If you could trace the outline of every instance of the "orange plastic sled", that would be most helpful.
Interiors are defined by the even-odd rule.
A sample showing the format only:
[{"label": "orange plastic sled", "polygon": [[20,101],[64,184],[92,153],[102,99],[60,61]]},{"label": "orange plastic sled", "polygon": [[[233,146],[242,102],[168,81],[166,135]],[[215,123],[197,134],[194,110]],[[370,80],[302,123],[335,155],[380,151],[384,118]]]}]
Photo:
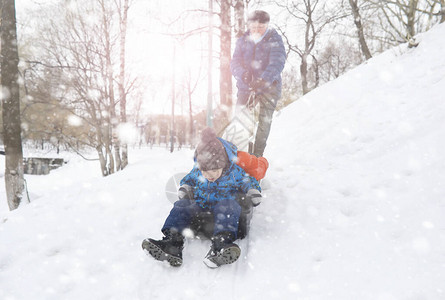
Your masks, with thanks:
[{"label": "orange plastic sled", "polygon": [[238,151],[237,154],[238,160],[237,164],[242,168],[251,176],[259,180],[263,179],[265,177],[267,169],[268,169],[269,165],[268,161],[263,157],[257,157],[246,152]]}]

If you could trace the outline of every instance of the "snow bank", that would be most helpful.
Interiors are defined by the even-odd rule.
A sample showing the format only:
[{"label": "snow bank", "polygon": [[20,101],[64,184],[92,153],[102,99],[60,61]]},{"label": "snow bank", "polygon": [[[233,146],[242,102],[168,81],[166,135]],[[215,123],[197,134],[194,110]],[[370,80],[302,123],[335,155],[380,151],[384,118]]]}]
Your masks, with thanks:
[{"label": "snow bank", "polygon": [[[443,90],[445,83],[445,25],[440,25],[419,37],[420,45],[412,50],[404,45],[386,52],[307,95],[276,116],[266,154],[271,164],[263,202],[255,211],[249,242],[241,241],[242,257],[237,263],[214,270],[207,269],[202,262],[210,241],[188,240],[184,252],[184,265],[177,269],[148,257],[141,251],[140,242],[147,236],[161,238],[160,228],[171,207],[164,194],[164,185],[172,174],[191,170],[193,151],[184,150],[171,154],[164,149],[130,149],[130,164],[126,170],[104,179],[100,175],[98,163],[73,158],[66,166],[53,171],[47,176],[26,176],[31,194],[32,203],[12,212],[7,212],[3,202],[0,207],[0,299],[320,299],[383,299],[422,299],[437,300],[445,298],[445,161],[443,151],[445,144],[445,109]],[[5,195],[1,185],[0,195]]]}]

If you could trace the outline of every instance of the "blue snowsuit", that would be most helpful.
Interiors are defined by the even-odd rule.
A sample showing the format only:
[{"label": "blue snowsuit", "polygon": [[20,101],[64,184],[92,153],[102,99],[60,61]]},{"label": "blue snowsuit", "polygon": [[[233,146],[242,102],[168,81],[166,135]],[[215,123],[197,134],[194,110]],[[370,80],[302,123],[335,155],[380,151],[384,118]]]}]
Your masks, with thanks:
[{"label": "blue snowsuit", "polygon": [[220,138],[218,138],[224,146],[229,159],[229,164],[223,171],[222,175],[214,182],[210,182],[204,178],[197,165],[181,180],[180,185],[185,186],[192,190],[194,199],[192,200],[184,199],[176,201],[165,222],[162,231],[173,229],[181,233],[185,229],[189,227],[193,217],[202,212],[211,212],[214,217],[214,235],[224,232],[229,233],[236,239],[237,236],[238,224],[241,212],[241,207],[237,200],[237,194],[241,192],[245,194],[251,189],[255,189],[261,191],[258,181],[254,178],[247,175],[245,171],[235,163],[237,159],[237,148],[231,143]]}]

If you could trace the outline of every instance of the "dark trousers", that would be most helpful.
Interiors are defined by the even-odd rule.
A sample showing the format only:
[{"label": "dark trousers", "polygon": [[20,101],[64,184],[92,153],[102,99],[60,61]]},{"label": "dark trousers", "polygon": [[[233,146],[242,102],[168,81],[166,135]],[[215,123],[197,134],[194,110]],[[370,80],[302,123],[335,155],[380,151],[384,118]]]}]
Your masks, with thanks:
[{"label": "dark trousers", "polygon": [[213,234],[216,235],[223,232],[231,233],[236,240],[237,236],[239,220],[241,213],[241,207],[237,201],[224,199],[218,202],[212,208],[203,208],[194,202],[191,204],[189,200],[183,199],[175,202],[174,206],[166,220],[162,229],[162,233],[166,230],[173,230],[182,233],[184,229],[189,228],[193,219],[194,218],[201,213],[210,212],[213,214],[214,220],[214,227]]},{"label": "dark trousers", "polygon": [[[269,135],[272,122],[273,114],[275,110],[277,102],[276,95],[267,93],[262,93],[254,96],[254,103],[258,105],[259,103],[259,108],[258,125],[255,137],[255,141],[254,145],[253,154],[258,157],[263,156],[264,151],[267,144],[267,140]],[[250,94],[238,94],[237,106],[241,108],[246,105],[249,99]],[[237,111],[241,111],[238,108]]]}]

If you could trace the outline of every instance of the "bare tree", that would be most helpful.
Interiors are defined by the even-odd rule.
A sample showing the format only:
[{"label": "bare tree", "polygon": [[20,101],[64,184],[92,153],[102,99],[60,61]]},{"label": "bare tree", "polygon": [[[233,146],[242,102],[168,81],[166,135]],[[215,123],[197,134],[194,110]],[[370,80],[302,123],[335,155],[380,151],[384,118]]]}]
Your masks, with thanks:
[{"label": "bare tree", "polygon": [[303,23],[304,27],[304,36],[303,45],[301,46],[296,42],[294,41],[293,37],[286,33],[284,29],[280,29],[286,43],[287,43],[289,50],[296,53],[301,58],[300,69],[303,95],[307,93],[312,89],[309,85],[309,59],[315,46],[317,40],[320,34],[326,26],[336,19],[344,17],[336,12],[327,10],[326,2],[318,0],[305,0],[299,1],[275,2],[277,6],[281,7],[286,9],[290,17]]},{"label": "bare tree", "polygon": [[44,143],[49,143],[58,149],[61,147],[71,147],[71,140],[76,139],[81,140],[87,128],[83,126],[79,119],[75,118],[63,101],[68,95],[67,90],[59,85],[59,78],[63,70],[53,69],[49,72],[44,72],[44,67],[35,63],[28,62],[28,66],[21,71],[23,75],[24,89],[26,96],[21,98],[22,138],[26,140],[40,141],[42,148]]},{"label": "bare tree", "polygon": [[23,156],[21,136],[20,104],[19,85],[19,78],[18,65],[19,61],[17,43],[15,4],[15,0],[3,0],[1,10],[1,51],[2,59],[1,64],[2,106],[3,126],[4,130],[5,160],[5,177],[6,193],[9,209],[12,210],[17,209],[23,201],[24,184],[23,165]]},{"label": "bare tree", "polygon": [[[105,149],[108,155],[110,165],[108,171],[110,173],[121,170],[121,163],[119,139],[117,135],[117,127],[119,123],[116,112],[117,101],[115,96],[113,63],[112,58],[112,53],[114,46],[114,41],[111,33],[112,19],[112,13],[110,8],[106,5],[105,0],[97,0],[100,7],[100,15],[101,19],[97,25],[100,32],[96,32],[97,34],[101,34],[102,38],[103,48],[100,54],[105,61],[104,68],[102,71],[105,82],[103,89],[101,89],[102,98],[106,99],[108,103],[107,107],[109,112],[106,125],[111,134],[106,136],[105,134],[107,147]],[[114,147],[114,158],[111,152],[110,147]],[[110,136],[111,135],[112,141],[108,141]]]},{"label": "bare tree", "polygon": [[[193,116],[193,103],[192,98],[200,81],[202,78],[203,72],[202,67],[203,69],[203,64],[199,64],[198,71],[195,79],[193,76],[191,68],[190,67],[185,71],[184,76],[184,89],[188,100],[189,114],[189,129],[190,143],[192,147],[194,147],[195,141],[195,126]],[[201,56],[201,61],[203,61],[205,57]]]},{"label": "bare tree", "polygon": [[367,60],[371,58],[372,56],[367,44],[364,33],[363,25],[358,3],[358,0],[349,0],[349,3],[351,7],[354,19],[354,23],[357,29],[358,36],[360,48],[362,52],[366,59]]},{"label": "bare tree", "polygon": [[425,0],[420,3],[420,7],[418,9],[419,12],[423,14],[427,15],[427,23],[426,30],[429,30],[437,17],[441,17],[438,19],[439,23],[443,23],[445,20],[445,0]]},{"label": "bare tree", "polygon": [[[177,71],[183,75],[180,78],[181,91],[176,94],[182,94],[184,99],[187,99],[188,103],[189,125],[189,130],[190,144],[194,144],[194,138],[196,131],[195,121],[193,115],[193,95],[197,89],[199,84],[206,75],[204,71],[204,55],[207,56],[203,43],[205,39],[202,38],[202,34],[208,33],[209,28],[207,23],[203,25],[210,12],[206,9],[196,9],[192,10],[182,11],[179,16],[171,21],[161,21],[168,27],[164,34],[173,38],[175,44],[179,47],[180,51],[188,49],[193,43],[197,50],[196,53],[200,53],[199,59],[200,63],[197,65],[190,65],[195,60],[189,60],[181,55],[181,59],[183,60],[183,64],[178,64],[184,67]],[[200,22],[191,22],[190,17],[194,20],[200,20]],[[221,61],[221,66],[224,64]]]},{"label": "bare tree", "polygon": [[381,21],[381,27],[389,34],[392,41],[398,43],[407,42],[414,43],[414,37],[417,32],[416,25],[419,26],[420,22],[417,15],[419,0],[385,0],[381,1],[371,0],[365,0],[379,8],[382,14]]},{"label": "bare tree", "polygon": [[283,87],[282,92],[282,97],[277,104],[277,111],[282,109],[302,96],[301,85],[294,84],[300,81],[298,69],[296,66],[291,66],[290,69],[285,69],[282,74]]},{"label": "bare tree", "polygon": [[337,78],[348,70],[352,67],[357,65],[362,62],[362,58],[359,51],[344,39],[340,39],[338,42],[331,41],[322,49],[318,55],[318,59],[313,62],[318,64],[317,68],[319,73],[320,80],[324,83]]},{"label": "bare tree", "polygon": [[419,12],[428,16],[428,23],[426,29],[427,30],[430,28],[432,23],[434,23],[434,18],[436,20],[438,16],[439,23],[443,23],[445,20],[445,0],[425,0],[420,3],[418,10]]},{"label": "bare tree", "polygon": [[232,105],[232,76],[230,68],[231,52],[231,37],[232,39],[231,30],[231,0],[220,0],[220,12],[219,14],[221,22],[220,29],[220,102],[226,115],[230,112]]},{"label": "bare tree", "polygon": [[[110,2],[102,0],[90,1],[73,3],[69,10],[60,10],[56,18],[48,18],[48,22],[42,30],[42,37],[39,41],[44,49],[48,49],[46,57],[40,56],[35,60],[41,60],[48,67],[45,73],[55,69],[64,69],[59,78],[59,85],[65,86],[70,96],[66,101],[76,115],[92,128],[84,141],[97,150],[101,167],[102,173],[105,176],[121,169],[121,161],[119,155],[119,147],[116,129],[119,122],[119,115],[117,110],[119,103],[115,90],[120,87],[116,82],[116,78],[120,79],[126,74],[122,72],[122,66],[117,67],[122,50],[120,34],[122,30],[116,22],[116,11]],[[128,85],[127,90],[119,94],[120,97],[128,92]],[[116,70],[120,70],[119,75],[116,75]],[[54,7],[53,12],[59,8]]]},{"label": "bare tree", "polygon": [[[120,61],[118,86],[120,101],[119,99],[120,107],[120,123],[127,123],[126,109],[127,103],[127,92],[125,86],[126,77],[125,68],[126,62],[125,58],[126,36],[127,32],[128,12],[130,5],[128,0],[119,0],[115,0],[115,3],[119,18],[119,25],[120,43],[119,41],[120,55],[119,57]],[[122,155],[121,168],[124,169],[128,164],[128,147],[126,143],[121,144],[122,150]]]}]

